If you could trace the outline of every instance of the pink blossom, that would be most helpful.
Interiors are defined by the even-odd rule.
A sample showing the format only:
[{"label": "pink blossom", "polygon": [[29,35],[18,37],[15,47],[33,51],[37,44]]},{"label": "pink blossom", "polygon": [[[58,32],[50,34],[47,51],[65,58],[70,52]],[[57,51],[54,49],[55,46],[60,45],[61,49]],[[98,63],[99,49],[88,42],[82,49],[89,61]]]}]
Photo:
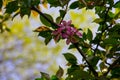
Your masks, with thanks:
[{"label": "pink blossom", "polygon": [[80,37],[81,39],[82,35],[76,28],[71,26],[71,20],[67,22],[66,21],[62,21],[59,25],[58,23],[59,27],[60,28],[58,28],[52,32],[53,36],[54,36],[54,40],[57,41],[61,38],[63,39],[67,39],[66,42],[66,44],[69,44],[71,42],[72,43],[76,43],[79,41],[74,37],[76,36]]}]

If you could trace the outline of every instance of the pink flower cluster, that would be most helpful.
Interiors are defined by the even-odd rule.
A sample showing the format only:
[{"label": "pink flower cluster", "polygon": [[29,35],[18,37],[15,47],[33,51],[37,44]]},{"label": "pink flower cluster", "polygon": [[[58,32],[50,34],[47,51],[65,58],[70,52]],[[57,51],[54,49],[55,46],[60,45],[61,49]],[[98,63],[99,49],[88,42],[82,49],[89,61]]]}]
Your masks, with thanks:
[{"label": "pink flower cluster", "polygon": [[76,39],[76,35],[78,37],[82,37],[82,35],[76,28],[71,26],[71,20],[67,22],[66,21],[62,21],[59,25],[58,23],[59,28],[58,28],[54,31],[52,33],[54,37],[54,40],[57,41],[62,38],[63,39],[67,39],[66,42],[66,44],[69,44],[71,42],[72,43],[76,43],[79,41]]}]

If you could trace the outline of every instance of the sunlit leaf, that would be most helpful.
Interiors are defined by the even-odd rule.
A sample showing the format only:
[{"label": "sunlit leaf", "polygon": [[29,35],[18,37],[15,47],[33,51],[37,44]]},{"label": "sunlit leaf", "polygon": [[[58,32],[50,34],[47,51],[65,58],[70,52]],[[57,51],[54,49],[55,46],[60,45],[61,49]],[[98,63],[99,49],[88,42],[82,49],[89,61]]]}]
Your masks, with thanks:
[{"label": "sunlit leaf", "polygon": [[36,12],[32,10],[31,13],[32,13],[34,17],[38,17],[36,16],[40,15]]},{"label": "sunlit leaf", "polygon": [[45,26],[41,26],[36,29],[32,31],[37,32],[47,31],[51,31],[51,29]]}]

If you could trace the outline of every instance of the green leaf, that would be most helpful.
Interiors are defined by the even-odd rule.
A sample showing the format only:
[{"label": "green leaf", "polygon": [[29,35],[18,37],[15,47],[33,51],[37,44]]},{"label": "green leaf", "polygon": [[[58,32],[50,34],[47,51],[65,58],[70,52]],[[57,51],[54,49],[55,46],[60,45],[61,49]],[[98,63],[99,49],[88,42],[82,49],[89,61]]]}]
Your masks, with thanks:
[{"label": "green leaf", "polygon": [[[49,27],[51,27],[51,23],[47,20],[41,15],[40,14],[40,19],[43,24]],[[53,21],[53,19],[51,15],[44,13],[44,14],[49,20]]]},{"label": "green leaf", "polygon": [[42,78],[41,78],[37,78],[34,80],[46,80]]},{"label": "green leaf", "polygon": [[109,36],[112,38],[120,39],[120,24],[117,24],[113,26],[109,31]]},{"label": "green leaf", "polygon": [[98,56],[93,57],[92,55],[91,59],[88,60],[93,67],[96,67],[97,64],[100,59]]},{"label": "green leaf", "polygon": [[50,42],[52,38],[51,31],[42,31],[40,32],[39,32],[38,36],[40,36],[44,38],[45,38],[45,43],[46,45]]},{"label": "green leaf", "polygon": [[[46,79],[45,80],[50,80],[50,77],[49,74],[43,72],[40,72],[41,73],[41,77]],[[44,80],[44,79],[43,79]]]},{"label": "green leaf", "polygon": [[66,54],[63,54],[67,61],[73,65],[77,64],[77,60],[75,56],[73,54],[69,53],[64,53]]},{"label": "green leaf", "polygon": [[114,18],[115,16],[115,14],[113,12],[109,11],[108,14],[110,18]]},{"label": "green leaf", "polygon": [[30,16],[31,12],[30,8],[28,7],[21,6],[20,9],[20,16],[23,17],[24,15],[28,15],[28,18]]},{"label": "green leaf", "polygon": [[60,23],[60,22],[62,19],[61,15],[60,17],[59,15],[56,19],[56,23]]},{"label": "green leaf", "polygon": [[87,72],[82,70],[82,68],[81,70],[79,66],[72,66],[72,67],[68,69],[68,78],[67,76],[66,80],[94,80],[93,77]]},{"label": "green leaf", "polygon": [[93,37],[93,36],[92,32],[89,28],[87,34],[87,39],[91,41]]},{"label": "green leaf", "polygon": [[59,10],[61,18],[62,17],[65,15],[65,12],[66,14],[65,10]]},{"label": "green leaf", "polygon": [[112,76],[110,77],[115,78],[120,78],[120,70],[119,63],[117,68],[117,64],[116,67],[114,67],[111,71]]},{"label": "green leaf", "polygon": [[56,7],[61,6],[60,2],[58,1],[60,0],[47,0],[51,7]]},{"label": "green leaf", "polygon": [[62,7],[63,7],[70,1],[68,0],[47,0],[50,5],[50,7],[59,7],[57,6]]},{"label": "green leaf", "polygon": [[32,6],[36,6],[40,4],[40,0],[32,0],[31,3]]},{"label": "green leaf", "polygon": [[49,36],[45,38],[45,45],[46,45],[51,41],[52,37],[50,34]]},{"label": "green leaf", "polygon": [[103,41],[103,45],[114,45],[112,46],[120,44],[120,41],[116,40],[118,39],[112,38],[108,38]]},{"label": "green leaf", "polygon": [[79,7],[79,1],[77,1],[73,2],[70,6],[70,9],[75,9]]},{"label": "green leaf", "polygon": [[10,14],[14,12],[19,9],[18,5],[18,1],[13,1],[9,2],[6,6],[6,11],[5,12]]},{"label": "green leaf", "polygon": [[56,75],[52,75],[51,79],[49,80],[59,80]]},{"label": "green leaf", "polygon": [[66,13],[65,10],[59,10],[60,14],[61,15],[57,17],[56,20],[57,24],[58,22],[59,24],[64,17]]},{"label": "green leaf", "polygon": [[68,49],[72,49],[76,47],[72,44],[71,44]]},{"label": "green leaf", "polygon": [[57,78],[59,78],[60,79],[63,75],[64,71],[59,65],[59,69],[56,74]]},{"label": "green leaf", "polygon": [[120,8],[120,1],[119,1],[115,3],[114,8]]}]

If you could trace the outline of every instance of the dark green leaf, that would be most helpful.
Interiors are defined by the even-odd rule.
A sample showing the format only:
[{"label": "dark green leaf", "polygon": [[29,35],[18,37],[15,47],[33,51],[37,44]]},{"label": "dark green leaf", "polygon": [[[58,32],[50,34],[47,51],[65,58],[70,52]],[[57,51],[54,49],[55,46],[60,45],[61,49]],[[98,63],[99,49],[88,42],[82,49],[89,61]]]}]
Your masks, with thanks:
[{"label": "dark green leaf", "polygon": [[119,1],[115,3],[114,7],[116,8],[120,8],[120,1]]},{"label": "dark green leaf", "polygon": [[68,0],[47,0],[51,7],[59,7],[57,6],[61,7],[63,7],[70,1]]},{"label": "dark green leaf", "polygon": [[77,60],[75,56],[73,54],[69,53],[64,53],[66,54],[63,54],[67,61],[72,64],[74,65],[77,64]]},{"label": "dark green leaf", "polygon": [[100,59],[98,56],[93,57],[92,55],[91,59],[88,60],[93,67],[96,67],[97,64]]},{"label": "dark green leaf", "polygon": [[[51,27],[51,23],[47,20],[41,15],[40,14],[40,19],[43,24],[49,27]],[[53,21],[53,19],[51,15],[44,13],[44,14],[49,20]]]},{"label": "dark green leaf", "polygon": [[77,1],[73,2],[70,6],[70,9],[75,9],[79,7],[79,1]]},{"label": "dark green leaf", "polygon": [[3,4],[3,0],[0,0],[0,9],[1,9]]},{"label": "dark green leaf", "polygon": [[103,42],[103,45],[114,45],[112,46],[116,45],[120,44],[120,43],[117,39],[113,38],[107,38],[109,39],[105,39]]},{"label": "dark green leaf", "polygon": [[117,24],[113,26],[109,31],[109,36],[113,38],[120,39],[120,24]]},{"label": "dark green leaf", "polygon": [[68,49],[72,49],[76,47],[72,44],[71,44]]},{"label": "dark green leaf", "polygon": [[60,16],[63,17],[65,17],[63,16],[67,13],[63,10],[58,11],[60,12]]},{"label": "dark green leaf", "polygon": [[53,6],[54,7],[62,6],[60,2],[58,1],[60,0],[47,0],[51,7]]},{"label": "dark green leaf", "polygon": [[34,80],[46,80],[42,78],[41,78],[37,78]]},{"label": "dark green leaf", "polygon": [[62,17],[60,16],[56,18],[56,23],[60,23],[60,22],[62,19]]},{"label": "dark green leaf", "polygon": [[117,66],[112,69],[111,72],[112,76],[110,77],[115,78],[120,78],[120,65],[119,63],[117,68]]},{"label": "dark green leaf", "polygon": [[92,42],[96,44],[100,41],[101,33],[97,33],[96,36]]},{"label": "dark green leaf", "polygon": [[30,8],[26,7],[21,7],[20,10],[20,16],[23,17],[24,15],[28,15],[28,18],[30,16],[31,12]]},{"label": "dark green leaf", "polygon": [[72,66],[74,67],[72,67],[68,69],[69,71],[68,78],[67,76],[66,80],[94,80],[92,76],[87,72],[82,70],[78,67]]},{"label": "dark green leaf", "polygon": [[45,43],[46,45],[50,42],[51,38],[52,40],[51,31],[43,31],[39,32],[38,36],[42,36],[41,37],[45,38]]},{"label": "dark green leaf", "polygon": [[51,41],[52,37],[50,34],[49,36],[45,38],[45,43],[46,45]]},{"label": "dark green leaf", "polygon": [[36,6],[39,5],[40,1],[41,0],[32,0],[31,3],[32,6]]},{"label": "dark green leaf", "polygon": [[93,37],[93,36],[92,32],[89,28],[87,34],[87,39],[91,41]]},{"label": "dark green leaf", "polygon": [[19,9],[18,5],[18,1],[13,1],[9,2],[6,6],[6,11],[5,12],[10,14],[14,12]]}]

